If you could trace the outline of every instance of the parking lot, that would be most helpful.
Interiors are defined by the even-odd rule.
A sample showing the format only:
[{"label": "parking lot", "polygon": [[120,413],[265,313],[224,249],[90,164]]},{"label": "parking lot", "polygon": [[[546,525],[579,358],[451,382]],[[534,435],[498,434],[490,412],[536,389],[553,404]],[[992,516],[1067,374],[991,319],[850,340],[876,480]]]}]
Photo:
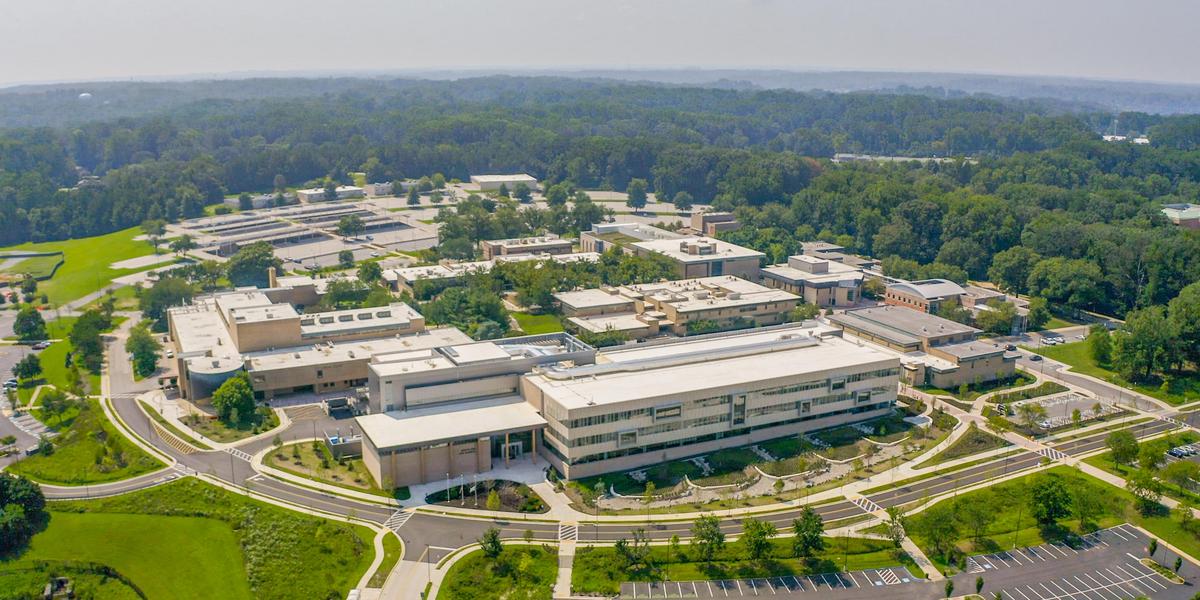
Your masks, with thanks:
[{"label": "parking lot", "polygon": [[918,580],[902,567],[876,569],[839,573],[830,573],[805,576],[790,576],[728,580],[668,582],[626,582],[621,585],[621,598],[732,598],[779,595],[799,595],[816,593],[820,596],[835,591],[868,590],[910,583]]},{"label": "parking lot", "polygon": [[[1139,561],[1145,554],[1149,538],[1139,530],[1127,523],[1084,536],[1078,545],[1050,544],[972,557],[968,562],[968,573],[963,576],[963,587],[971,585],[975,576],[983,577],[988,584],[985,588],[986,597],[998,591],[1006,598],[1021,600],[1053,600],[1069,598],[1079,599],[1114,600],[1144,596],[1152,598],[1190,598],[1194,591],[1191,585],[1175,585]],[[1161,546],[1154,557],[1162,564],[1172,565],[1176,556]],[[1186,562],[1179,574],[1194,583],[1197,568]]]},{"label": "parking lot", "polygon": [[[1071,544],[1053,543],[974,556],[969,559],[967,571],[954,576],[955,595],[973,592],[977,577],[984,580],[983,596],[990,599],[998,591],[1004,599],[1026,600],[1124,600],[1143,596],[1158,599],[1186,600],[1192,597],[1200,570],[1187,561],[1178,573],[1187,581],[1184,585],[1174,584],[1139,561],[1145,554],[1149,538],[1134,526],[1122,524],[1075,539]],[[624,599],[740,598],[761,596],[790,598],[813,597],[835,597],[849,600],[881,598],[915,600],[942,598],[945,594],[943,582],[931,582],[912,576],[903,566],[821,575],[702,581],[629,582],[622,584],[620,597]],[[1176,555],[1161,545],[1154,556],[1160,564],[1173,565]]]}]

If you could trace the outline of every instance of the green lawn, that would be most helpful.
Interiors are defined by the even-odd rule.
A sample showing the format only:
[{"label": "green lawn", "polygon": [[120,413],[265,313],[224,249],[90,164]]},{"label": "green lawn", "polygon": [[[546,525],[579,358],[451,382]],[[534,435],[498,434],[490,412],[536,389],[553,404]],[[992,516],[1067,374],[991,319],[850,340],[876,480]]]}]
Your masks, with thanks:
[{"label": "green lawn", "polygon": [[[185,594],[147,594],[152,598],[195,597],[217,598],[224,597],[271,599],[316,598],[344,598],[373,561],[373,531],[367,528],[295,512],[239,495],[189,477],[174,482],[131,493],[97,500],[54,503],[55,516],[64,512],[111,516],[126,515],[154,518],[159,523],[206,521],[217,523],[210,535],[200,535],[192,543],[177,542],[180,549],[191,550],[185,556],[153,550],[145,545],[170,542],[156,527],[134,540],[144,545],[141,550],[109,553],[109,539],[98,539],[99,548],[77,543],[75,552],[94,552],[118,558],[145,561],[153,569],[146,584],[135,578],[137,585],[145,587],[156,578],[188,581],[196,591]],[[233,588],[238,594],[225,597],[213,592]],[[208,564],[221,565],[219,571],[196,569]],[[176,585],[174,580],[155,584]]]},{"label": "green lawn", "polygon": [[[136,227],[104,235],[71,240],[39,243],[27,243],[0,249],[7,250],[60,251],[64,253],[64,263],[51,280],[39,282],[38,292],[47,294],[52,304],[61,305],[108,286],[114,278],[138,271],[138,269],[111,269],[110,264],[123,260],[153,253],[153,248],[149,243],[132,239],[141,234],[140,228]],[[169,256],[163,256],[164,261],[169,260]]]},{"label": "green lawn", "polygon": [[563,330],[562,324],[557,316],[551,314],[535,315],[527,313],[514,312],[510,313],[519,325],[522,331],[529,335],[559,332]]},{"label": "green lawn", "polygon": [[1132,383],[1126,381],[1113,371],[1097,364],[1091,355],[1090,346],[1085,340],[1053,346],[1031,347],[1029,350],[1071,366],[1074,372],[1092,376],[1163,401],[1173,405],[1178,405],[1195,400],[1200,394],[1200,373],[1172,373],[1172,388],[1168,391],[1161,390],[1161,386]]},{"label": "green lawn", "polygon": [[700,561],[688,542],[681,542],[679,554],[673,553],[669,546],[653,546],[651,552],[653,569],[630,572],[613,547],[581,547],[577,549],[572,574],[572,592],[578,594],[617,594],[621,583],[627,581],[677,581],[754,578],[824,573],[913,564],[906,557],[896,558],[890,541],[856,538],[825,538],[825,549],[810,560],[792,558],[790,536],[772,539],[772,558],[765,561],[750,561],[741,542],[728,542],[712,563],[707,564]]},{"label": "green lawn", "polygon": [[[51,455],[38,454],[14,463],[7,468],[12,473],[22,475],[41,483],[74,486],[122,480],[165,467],[162,462],[146,453],[121,435],[104,415],[97,401],[88,399],[76,417],[62,423],[62,433],[53,440],[55,450]],[[58,426],[52,418],[50,424]]]},{"label": "green lawn", "polygon": [[548,552],[540,546],[506,544],[500,555],[495,559],[488,558],[481,550],[476,550],[459,559],[450,569],[442,583],[438,595],[438,600],[489,600],[499,598],[520,598],[524,600],[550,600],[557,575],[557,552],[552,548]]},{"label": "green lawn", "polygon": [[[1080,530],[1078,521],[1074,516],[1058,520],[1057,528],[1040,529],[1030,515],[1028,489],[1040,477],[1058,478],[1074,494],[1086,494],[1096,500],[1100,510],[1083,531],[1108,527],[1127,522],[1140,526],[1193,556],[1200,556],[1200,537],[1184,529],[1177,518],[1161,506],[1150,514],[1144,514],[1137,509],[1138,501],[1128,492],[1066,466],[1058,466],[1041,473],[1035,473],[942,501],[938,505],[963,506],[969,503],[988,502],[997,519],[987,529],[979,542],[972,541],[965,528],[960,529],[960,535],[954,545],[967,554],[985,553],[1065,539],[1069,542]],[[913,539],[940,568],[946,569],[945,560],[931,546],[928,539],[922,535],[921,520],[929,515],[939,519],[937,511],[927,510],[911,518],[909,531]]]},{"label": "green lawn", "polygon": [[[19,261],[7,268],[0,270],[0,273],[16,275],[30,274],[37,278],[42,278],[49,277],[54,271],[55,266],[64,259],[61,254],[52,254],[54,255],[38,256],[26,258]],[[1,255],[0,260],[5,259]]]},{"label": "green lawn", "polygon": [[1010,443],[1003,439],[980,429],[972,423],[967,432],[947,448],[933,457],[917,466],[917,468],[923,468],[940,464],[963,457],[985,452],[1010,445]]},{"label": "green lawn", "polygon": [[61,561],[66,560],[97,562],[110,566],[133,581],[149,598],[171,598],[203,600],[210,598],[233,599],[252,598],[239,551],[238,537],[230,524],[214,519],[185,516],[164,516],[133,514],[75,513],[54,511],[46,530],[35,536],[30,547],[16,562],[0,563],[0,570],[39,560]]}]

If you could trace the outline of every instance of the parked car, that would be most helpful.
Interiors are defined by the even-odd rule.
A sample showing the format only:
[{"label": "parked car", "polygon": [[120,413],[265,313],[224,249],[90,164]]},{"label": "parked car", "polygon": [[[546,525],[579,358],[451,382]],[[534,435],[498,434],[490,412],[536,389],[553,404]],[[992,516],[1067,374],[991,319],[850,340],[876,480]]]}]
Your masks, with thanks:
[{"label": "parked car", "polygon": [[169,350],[168,350],[164,356],[168,359],[173,359],[175,356],[173,351]]},{"label": "parked car", "polygon": [[51,345],[49,341],[42,341],[33,345],[31,349],[38,350],[43,350],[47,348]]},{"label": "parked car", "polygon": [[1035,362],[1043,360],[1042,356],[1037,354],[1033,354],[1035,355],[1030,356],[1029,360]]}]

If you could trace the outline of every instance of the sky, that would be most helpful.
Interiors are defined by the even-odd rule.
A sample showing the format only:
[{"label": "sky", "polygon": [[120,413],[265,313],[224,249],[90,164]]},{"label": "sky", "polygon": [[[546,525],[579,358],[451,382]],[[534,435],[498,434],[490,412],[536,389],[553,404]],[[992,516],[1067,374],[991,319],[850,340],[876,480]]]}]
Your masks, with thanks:
[{"label": "sky", "polygon": [[918,71],[1031,75],[1200,83],[1200,44],[1195,35],[1200,19],[1199,0],[513,0],[0,0],[0,84],[260,73],[345,72],[434,69],[745,68]]}]

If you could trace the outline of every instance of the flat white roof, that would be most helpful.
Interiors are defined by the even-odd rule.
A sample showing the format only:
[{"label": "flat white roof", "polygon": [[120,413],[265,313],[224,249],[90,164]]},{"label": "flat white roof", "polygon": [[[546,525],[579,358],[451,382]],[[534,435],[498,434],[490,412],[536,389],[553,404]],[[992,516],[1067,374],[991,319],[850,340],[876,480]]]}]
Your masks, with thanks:
[{"label": "flat white roof", "polygon": [[614,288],[614,294],[599,288],[592,288],[554,294],[555,298],[565,305],[577,309],[624,305],[628,304],[631,308],[634,300],[620,295]]},{"label": "flat white roof", "polygon": [[[791,344],[786,336],[798,342],[804,342],[803,330],[789,328],[748,334],[743,338],[737,335],[692,342],[677,342],[624,351],[598,354],[598,364],[603,357],[620,364],[643,359],[662,359],[667,366],[596,372],[590,375],[568,379],[554,379],[540,372],[528,377],[530,382],[567,409],[659,398],[669,398],[709,390],[744,387],[766,380],[786,378],[801,380],[808,374],[854,368],[898,366],[899,360],[870,347],[857,345],[837,337],[813,338],[808,345]],[[739,346],[742,353],[722,356],[720,351],[727,351]]]},{"label": "flat white roof", "polygon": [[632,313],[615,314],[577,317],[571,317],[567,320],[582,330],[592,333],[600,333],[611,330],[616,331],[635,331],[650,327],[647,323],[639,319]]},{"label": "flat white roof", "polygon": [[[709,237],[692,236],[675,239],[659,239],[634,242],[632,246],[648,251],[658,252],[683,263],[696,262],[707,262],[721,259],[763,257],[764,253]],[[708,254],[692,254],[679,248],[683,243],[690,244],[712,244],[715,250]]]},{"label": "flat white roof", "polygon": [[513,181],[536,182],[536,178],[527,174],[521,173],[519,174],[502,174],[480,175],[474,175],[470,176],[470,181],[474,183],[493,182],[506,182]]},{"label": "flat white roof", "polygon": [[377,355],[385,355],[472,342],[471,338],[456,328],[444,327],[407,335],[310,345],[247,353],[249,371],[265,371],[291,368],[299,366],[327,364],[360,360],[368,360]]},{"label": "flat white roof", "polygon": [[533,407],[517,395],[466,403],[452,403],[405,411],[397,411],[360,416],[355,419],[360,429],[376,448],[418,447],[452,440],[469,439],[544,426],[547,422]]}]

